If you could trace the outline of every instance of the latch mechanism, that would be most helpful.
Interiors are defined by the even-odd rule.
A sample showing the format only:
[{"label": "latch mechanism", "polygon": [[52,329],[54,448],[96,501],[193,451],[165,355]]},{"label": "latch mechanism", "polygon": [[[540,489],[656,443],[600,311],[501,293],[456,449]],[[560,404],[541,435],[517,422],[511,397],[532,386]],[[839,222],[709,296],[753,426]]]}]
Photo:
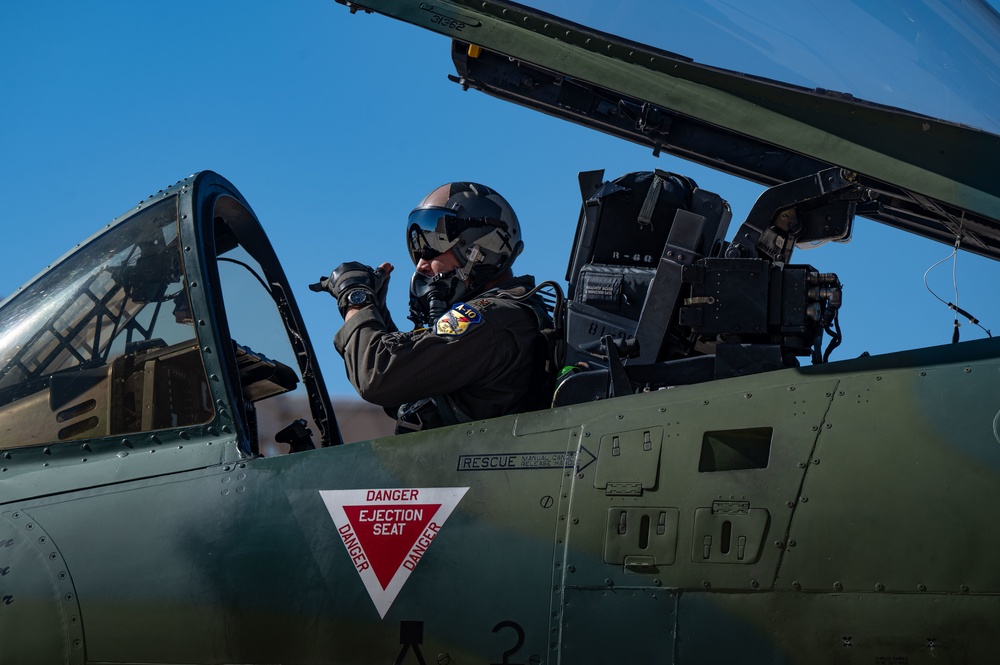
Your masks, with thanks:
[{"label": "latch mechanism", "polygon": [[677,529],[679,513],[678,508],[654,507],[631,508],[617,507],[609,509],[606,533],[604,559],[605,563],[623,565],[631,572],[654,574],[657,566],[674,564],[676,557]]},{"label": "latch mechanism", "polygon": [[607,496],[642,496],[644,490],[654,489],[657,483],[663,432],[663,428],[659,426],[604,435],[601,439],[594,482],[595,489],[604,489]]},{"label": "latch mechanism", "polygon": [[719,501],[713,502],[712,508],[698,508],[695,512],[694,536],[692,546],[692,561],[699,562],[728,563],[740,563],[747,564],[757,562],[769,523],[769,512],[765,509],[751,508],[749,501]]}]

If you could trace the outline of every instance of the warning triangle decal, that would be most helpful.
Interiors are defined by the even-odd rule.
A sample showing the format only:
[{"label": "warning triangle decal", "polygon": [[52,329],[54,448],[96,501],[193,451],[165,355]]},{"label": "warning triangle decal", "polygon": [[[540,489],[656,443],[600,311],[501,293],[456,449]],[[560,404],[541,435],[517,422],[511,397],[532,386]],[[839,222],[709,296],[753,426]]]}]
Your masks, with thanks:
[{"label": "warning triangle decal", "polygon": [[403,563],[414,544],[417,536],[424,532],[432,516],[438,512],[440,504],[395,504],[375,507],[347,506],[343,507],[349,522],[375,573],[383,589],[387,587],[395,573]]},{"label": "warning triangle decal", "polygon": [[339,490],[320,490],[320,495],[326,506],[351,559],[379,614],[383,618],[411,573],[425,554],[443,525],[466,492],[468,487],[454,488],[410,488]]}]

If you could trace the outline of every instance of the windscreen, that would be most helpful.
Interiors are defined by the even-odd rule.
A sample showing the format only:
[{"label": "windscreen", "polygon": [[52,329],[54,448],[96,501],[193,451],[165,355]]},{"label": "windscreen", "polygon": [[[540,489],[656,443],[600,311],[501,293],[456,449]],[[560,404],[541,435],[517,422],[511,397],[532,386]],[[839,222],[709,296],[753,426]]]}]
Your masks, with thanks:
[{"label": "windscreen", "polygon": [[180,254],[175,196],[151,206],[93,240],[6,302],[0,312],[0,409],[0,448],[162,429],[206,422],[214,415],[194,326]]}]

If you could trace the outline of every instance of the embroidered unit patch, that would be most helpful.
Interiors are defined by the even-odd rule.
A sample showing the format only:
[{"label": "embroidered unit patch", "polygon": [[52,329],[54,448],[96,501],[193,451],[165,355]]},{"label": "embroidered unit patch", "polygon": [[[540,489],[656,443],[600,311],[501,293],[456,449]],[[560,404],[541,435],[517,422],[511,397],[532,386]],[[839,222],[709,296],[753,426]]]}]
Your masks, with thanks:
[{"label": "embroidered unit patch", "polygon": [[446,313],[439,318],[435,325],[435,330],[436,334],[444,336],[459,336],[463,334],[468,330],[470,326],[480,323],[483,319],[481,314],[475,308],[463,302],[454,304],[451,310]]}]

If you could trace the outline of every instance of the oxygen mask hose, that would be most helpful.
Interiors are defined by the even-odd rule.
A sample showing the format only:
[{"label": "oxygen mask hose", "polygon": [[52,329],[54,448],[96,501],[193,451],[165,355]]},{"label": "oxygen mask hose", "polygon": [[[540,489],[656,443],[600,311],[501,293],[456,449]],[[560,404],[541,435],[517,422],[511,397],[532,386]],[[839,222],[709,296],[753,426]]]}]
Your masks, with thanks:
[{"label": "oxygen mask hose", "polygon": [[445,294],[442,293],[442,289],[432,289],[428,294],[427,300],[429,317],[429,322],[435,321],[445,314],[448,310],[448,304],[445,298]]}]

